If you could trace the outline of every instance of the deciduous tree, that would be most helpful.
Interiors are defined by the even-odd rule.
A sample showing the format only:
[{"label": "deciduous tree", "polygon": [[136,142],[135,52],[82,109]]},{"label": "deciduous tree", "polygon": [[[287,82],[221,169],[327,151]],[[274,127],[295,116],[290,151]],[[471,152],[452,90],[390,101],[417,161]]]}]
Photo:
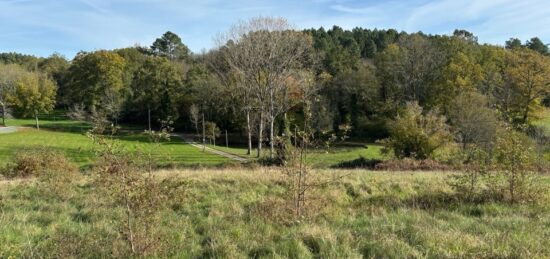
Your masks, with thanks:
[{"label": "deciduous tree", "polygon": [[24,116],[34,116],[37,130],[39,126],[38,113],[46,113],[52,111],[55,105],[56,89],[55,83],[47,77],[43,75],[35,73],[29,73],[16,81],[16,84],[14,94],[9,97],[10,103]]}]

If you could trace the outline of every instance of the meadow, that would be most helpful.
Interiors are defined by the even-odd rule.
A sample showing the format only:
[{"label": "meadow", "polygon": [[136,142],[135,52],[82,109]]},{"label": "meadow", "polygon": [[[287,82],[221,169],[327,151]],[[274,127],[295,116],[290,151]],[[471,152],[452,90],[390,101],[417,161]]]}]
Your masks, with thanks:
[{"label": "meadow", "polygon": [[[550,207],[547,202],[532,204],[513,204],[492,201],[472,203],[458,199],[447,183],[450,172],[374,172],[359,170],[320,170],[314,176],[320,179],[331,179],[335,176],[344,176],[341,180],[318,188],[308,198],[310,206],[315,206],[314,212],[301,219],[290,221],[279,220],[277,201],[284,201],[286,196],[282,175],[277,169],[214,169],[158,171],[155,175],[155,179],[169,185],[177,194],[161,207],[160,222],[156,227],[161,243],[153,256],[180,258],[461,258],[469,257],[484,258],[548,258],[550,254]],[[88,176],[71,184],[72,195],[61,197],[45,194],[37,180],[0,181],[0,257],[57,257],[84,258],[123,257],[126,253],[117,223],[125,216],[122,208],[102,205],[102,195],[96,194]],[[550,187],[550,178],[544,177],[544,185]]]}]

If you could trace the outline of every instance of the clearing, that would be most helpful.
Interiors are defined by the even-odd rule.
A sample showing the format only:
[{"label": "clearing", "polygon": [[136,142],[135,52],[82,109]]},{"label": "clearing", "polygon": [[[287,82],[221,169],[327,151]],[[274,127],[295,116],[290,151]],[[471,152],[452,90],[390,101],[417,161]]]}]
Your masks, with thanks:
[{"label": "clearing", "polygon": [[[453,198],[453,192],[446,183],[448,173],[373,172],[363,171],[321,170],[317,176],[328,179],[335,175],[346,175],[342,180],[315,190],[308,199],[316,207],[311,217],[297,222],[285,222],[278,219],[277,201],[284,201],[285,191],[281,184],[281,173],[268,169],[248,170],[222,169],[161,171],[156,174],[158,178],[166,181],[179,196],[169,201],[159,213],[162,220],[155,230],[163,236],[162,245],[157,252],[159,257],[190,258],[456,258],[550,258],[550,205],[546,203],[528,205],[493,202],[477,203],[461,202]],[[115,223],[125,215],[122,207],[107,207],[99,205],[92,185],[85,179],[73,185],[74,194],[65,200],[49,195],[41,195],[40,186],[31,180],[4,182],[0,191],[0,257],[65,256],[104,258],[122,252],[119,229]],[[549,178],[545,177],[544,182],[550,187]]]}]

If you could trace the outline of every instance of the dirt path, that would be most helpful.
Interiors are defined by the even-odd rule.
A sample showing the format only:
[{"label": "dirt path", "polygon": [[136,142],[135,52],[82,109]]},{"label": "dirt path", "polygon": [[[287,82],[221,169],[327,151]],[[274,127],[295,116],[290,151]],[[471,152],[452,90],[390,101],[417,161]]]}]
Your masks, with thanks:
[{"label": "dirt path", "polygon": [[0,127],[0,134],[12,133],[17,131],[17,127],[11,126],[7,127]]},{"label": "dirt path", "polygon": [[240,156],[239,156],[222,151],[207,147],[203,147],[203,145],[195,142],[193,139],[193,137],[185,134],[174,133],[171,135],[181,138],[184,142],[193,146],[199,149],[206,151],[206,152],[222,156],[230,159],[236,161],[244,163],[249,162],[249,160]]}]

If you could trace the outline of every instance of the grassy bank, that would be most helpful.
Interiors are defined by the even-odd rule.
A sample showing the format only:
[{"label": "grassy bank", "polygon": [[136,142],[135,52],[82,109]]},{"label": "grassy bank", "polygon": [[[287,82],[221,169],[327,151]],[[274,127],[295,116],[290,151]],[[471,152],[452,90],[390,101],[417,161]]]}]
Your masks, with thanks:
[{"label": "grassy bank", "polygon": [[[165,204],[160,212],[161,221],[156,230],[162,238],[162,246],[157,255],[161,257],[200,258],[241,258],[245,257],[266,258],[449,258],[472,257],[507,258],[548,258],[550,253],[550,206],[546,203],[538,205],[527,205],[490,202],[477,204],[457,201],[447,183],[447,173],[433,173],[345,171],[321,171],[316,178],[328,180],[335,176],[345,176],[342,180],[320,187],[309,196],[311,206],[317,206],[310,218],[292,222],[278,220],[276,211],[270,210],[269,201],[284,201],[285,193],[279,172],[260,168],[255,170],[231,170],[161,171],[156,174],[157,179],[168,184],[177,194]],[[104,206],[89,179],[86,177],[73,185],[74,194],[62,198],[41,194],[40,186],[33,180],[0,182],[0,257],[70,256],[75,257],[107,257],[124,255],[124,248],[116,223],[125,217],[122,208]],[[544,178],[545,184],[550,187],[549,178]]]},{"label": "grassy bank", "polygon": [[[54,119],[50,116],[41,120],[41,130],[37,130],[32,127],[35,120],[21,119],[12,119],[7,121],[7,125],[24,127],[15,133],[5,134],[0,134],[0,165],[4,164],[16,153],[20,150],[26,149],[41,148],[43,147],[61,151],[74,162],[81,166],[87,166],[94,162],[96,158],[94,151],[95,146],[92,140],[84,134],[90,129],[90,124],[63,119]],[[135,152],[137,151],[146,153],[151,152],[160,159],[159,165],[166,166],[170,165],[177,166],[218,166],[230,161],[224,157],[202,152],[196,148],[184,143],[181,139],[175,138],[168,142],[163,142],[158,146],[151,144],[147,136],[139,131],[127,132],[129,131],[122,131],[126,132],[113,137],[116,140],[129,152]],[[123,130],[128,130],[132,126],[123,126]]]}]

